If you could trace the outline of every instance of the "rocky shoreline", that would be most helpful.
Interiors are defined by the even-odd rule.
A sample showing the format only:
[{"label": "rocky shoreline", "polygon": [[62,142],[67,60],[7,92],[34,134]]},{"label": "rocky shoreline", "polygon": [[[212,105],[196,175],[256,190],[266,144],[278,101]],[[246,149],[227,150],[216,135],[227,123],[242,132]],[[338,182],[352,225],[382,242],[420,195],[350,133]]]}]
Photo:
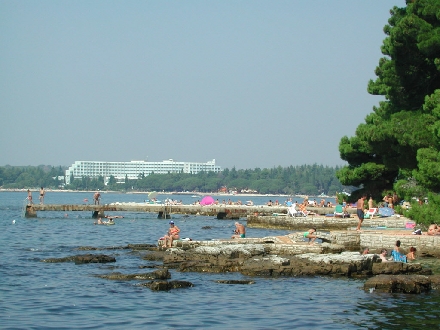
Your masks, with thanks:
[{"label": "rocky shoreline", "polygon": [[[140,259],[158,263],[152,266],[139,266],[139,268],[156,268],[152,271],[145,273],[123,274],[116,272],[94,276],[109,280],[136,281],[138,285],[147,287],[153,290],[167,290],[190,287],[194,284],[185,281],[171,280],[170,268],[181,272],[222,273],[237,272],[250,277],[313,276],[325,276],[359,278],[367,279],[363,289],[380,292],[421,293],[440,289],[440,275],[432,275],[432,270],[424,268],[418,263],[384,262],[375,253],[362,255],[357,251],[347,251],[343,246],[332,243],[331,234],[322,238],[328,242],[308,245],[297,233],[285,236],[205,241],[175,241],[173,247],[166,249],[159,246],[148,244],[136,244],[118,247],[78,247],[80,251],[126,250],[139,252]],[[75,264],[117,262],[114,257],[103,254],[82,254],[74,256],[40,260],[44,262],[74,262]],[[252,284],[253,280],[233,281],[229,284]]]}]

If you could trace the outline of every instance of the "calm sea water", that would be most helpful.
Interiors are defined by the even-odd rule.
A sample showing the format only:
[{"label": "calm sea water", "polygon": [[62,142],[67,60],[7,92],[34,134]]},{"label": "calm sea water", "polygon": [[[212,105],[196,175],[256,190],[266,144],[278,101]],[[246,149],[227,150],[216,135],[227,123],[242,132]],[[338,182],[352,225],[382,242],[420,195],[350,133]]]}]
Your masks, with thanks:
[{"label": "calm sea water", "polygon": [[[172,279],[191,281],[195,287],[164,292],[152,292],[148,288],[137,286],[137,282],[110,281],[92,276],[116,271],[127,274],[149,272],[138,266],[160,264],[140,259],[143,253],[124,250],[106,250],[97,252],[115,256],[117,263],[76,265],[72,263],[42,263],[40,259],[70,256],[87,252],[75,250],[79,246],[109,247],[126,245],[130,243],[154,243],[168,229],[168,221],[156,219],[156,214],[134,213],[117,213],[125,219],[116,219],[115,226],[94,226],[90,212],[70,212],[67,218],[60,212],[39,212],[39,219],[25,219],[21,217],[25,192],[0,192],[0,329],[190,329],[194,328],[241,329],[291,329],[409,329],[439,327],[440,294],[436,292],[419,295],[387,294],[369,293],[362,290],[363,281],[343,278],[313,277],[271,278],[253,278],[256,283],[252,285],[229,285],[214,283],[219,279],[249,279],[237,273],[220,274],[186,273],[171,270]],[[197,239],[223,238],[232,235],[234,221],[218,220],[212,217],[185,217],[173,214],[173,219],[182,231],[182,236]],[[93,199],[90,193],[48,193],[45,200],[47,204],[83,203],[84,198]],[[106,193],[102,197],[102,202],[142,202],[147,195]],[[278,230],[248,229],[248,237],[260,237],[286,234],[287,231]],[[171,197],[188,203],[194,200],[189,196],[176,195]],[[271,197],[252,197],[255,204],[264,203]],[[158,196],[162,200],[170,196]],[[212,229],[201,229],[208,225]]]}]

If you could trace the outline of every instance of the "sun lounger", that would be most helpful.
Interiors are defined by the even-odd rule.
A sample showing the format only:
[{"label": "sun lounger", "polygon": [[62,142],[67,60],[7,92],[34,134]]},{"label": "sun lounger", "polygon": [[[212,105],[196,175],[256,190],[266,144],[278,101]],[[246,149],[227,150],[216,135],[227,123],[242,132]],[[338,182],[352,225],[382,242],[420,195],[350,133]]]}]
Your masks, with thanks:
[{"label": "sun lounger", "polygon": [[336,205],[334,213],[334,217],[345,218],[351,217],[350,216],[349,214],[344,212],[343,207],[343,206],[339,204],[340,205]]},{"label": "sun lounger", "polygon": [[375,216],[379,217],[379,212],[378,208],[370,208],[365,214],[365,218],[367,218],[371,219]]}]

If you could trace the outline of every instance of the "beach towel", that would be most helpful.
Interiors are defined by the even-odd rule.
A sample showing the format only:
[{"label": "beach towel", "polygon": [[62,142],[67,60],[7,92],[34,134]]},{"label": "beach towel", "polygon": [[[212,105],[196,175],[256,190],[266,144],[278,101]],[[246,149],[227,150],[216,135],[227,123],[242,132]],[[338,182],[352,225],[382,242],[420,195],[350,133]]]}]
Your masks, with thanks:
[{"label": "beach towel", "polygon": [[391,256],[392,256],[394,261],[399,262],[407,263],[407,259],[406,255],[404,255],[394,250],[391,252]]}]

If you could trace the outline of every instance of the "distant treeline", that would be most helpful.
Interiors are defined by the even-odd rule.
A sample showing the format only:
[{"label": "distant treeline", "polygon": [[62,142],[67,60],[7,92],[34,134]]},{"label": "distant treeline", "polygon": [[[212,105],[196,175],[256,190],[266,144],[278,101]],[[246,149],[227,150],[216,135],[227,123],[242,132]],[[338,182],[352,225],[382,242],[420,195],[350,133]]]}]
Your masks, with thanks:
[{"label": "distant treeline", "polygon": [[43,165],[37,166],[8,166],[0,167],[0,187],[7,189],[10,188],[20,189],[25,188],[35,188],[39,187],[58,188],[64,185],[64,177],[66,168],[61,166],[57,167]]},{"label": "distant treeline", "polygon": [[263,169],[257,168],[253,169],[224,169],[221,173],[203,172],[196,174],[177,173],[141,175],[135,180],[126,180],[122,183],[117,183],[116,178],[110,176],[106,186],[104,177],[73,179],[72,177],[69,185],[64,186],[64,182],[59,177],[64,175],[66,168],[49,166],[25,167],[6,166],[0,168],[0,187],[5,188],[33,188],[42,186],[46,188],[61,188],[79,190],[150,191],[164,191],[168,192],[177,191],[206,192],[231,191],[244,192],[255,192],[263,194],[296,194],[317,195],[322,193],[334,195],[336,191],[349,190],[353,187],[342,186],[336,176],[336,171],[340,170],[339,166],[331,167],[315,164],[311,165],[291,166],[284,168],[280,166],[269,169]]}]

